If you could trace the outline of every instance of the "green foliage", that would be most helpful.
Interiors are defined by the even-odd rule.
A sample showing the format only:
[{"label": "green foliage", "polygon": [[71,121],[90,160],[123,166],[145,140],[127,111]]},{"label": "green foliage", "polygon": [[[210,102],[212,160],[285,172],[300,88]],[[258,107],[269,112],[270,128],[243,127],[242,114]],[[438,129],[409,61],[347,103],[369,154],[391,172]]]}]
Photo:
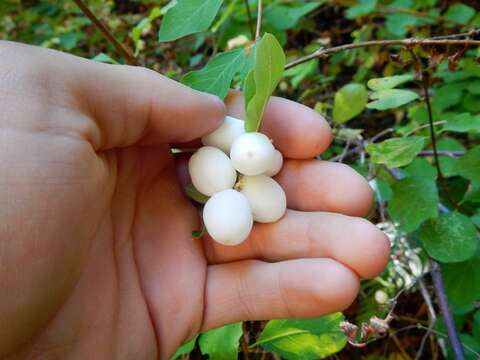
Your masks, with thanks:
[{"label": "green foliage", "polygon": [[223,99],[227,94],[234,76],[240,71],[245,64],[246,60],[246,50],[243,48],[239,48],[231,51],[218,54],[209,61],[205,67],[200,70],[189,72],[182,79],[182,83],[191,87],[197,90],[206,92],[217,96]]},{"label": "green foliage", "polygon": [[433,258],[444,263],[459,262],[466,261],[474,255],[478,246],[479,241],[477,231],[469,218],[456,212],[446,214],[442,214],[437,218],[425,222],[420,230],[419,235],[428,254]]},{"label": "green foliage", "polygon": [[170,41],[178,39],[185,36],[207,30],[213,21],[219,9],[223,2],[223,0],[177,0],[177,4],[170,9],[166,14],[163,21],[158,35],[159,41]]},{"label": "green foliage", "polygon": [[401,106],[409,103],[419,98],[419,95],[415,92],[407,90],[399,89],[387,89],[373,92],[370,96],[373,101],[367,104],[367,108],[382,111],[390,109],[397,108]]},{"label": "green foliage", "polygon": [[354,6],[353,6],[346,11],[346,18],[351,19],[363,16],[368,14],[374,11],[376,7],[377,4],[377,0],[358,0],[358,4]]},{"label": "green foliage", "polygon": [[415,176],[403,179],[396,182],[392,185],[393,196],[389,204],[389,212],[393,220],[397,221],[404,231],[414,231],[424,221],[430,218],[435,218],[439,213],[437,208],[439,199],[438,192],[434,179],[426,177]]},{"label": "green foliage", "polygon": [[344,320],[342,313],[336,313],[330,315],[313,319],[303,320],[273,320],[268,323],[260,335],[255,345],[260,345],[264,348],[277,354],[284,359],[290,360],[305,359],[322,359],[339,351],[345,346],[346,342],[345,336],[339,328],[340,322]]},{"label": "green foliage", "polygon": [[371,79],[367,82],[367,86],[374,91],[378,91],[392,89],[402,84],[414,80],[414,74],[405,74],[403,75],[397,75],[381,78],[377,78]]},{"label": "green foliage", "polygon": [[287,30],[295,27],[300,19],[326,2],[326,0],[317,1],[314,1],[302,4],[302,3],[290,5],[278,3],[273,3],[266,14],[266,18],[272,26],[278,29],[283,30]]},{"label": "green foliage", "polygon": [[185,192],[188,197],[193,200],[201,204],[205,204],[208,201],[209,197],[199,192],[193,185],[194,184],[188,184],[185,188]]},{"label": "green foliage", "polygon": [[480,182],[480,145],[470,150],[463,155],[458,161],[456,170],[459,175],[465,177],[465,178],[473,181]]},{"label": "green foliage", "polygon": [[208,355],[210,360],[236,360],[239,346],[239,340],[243,333],[242,328],[242,322],[228,325],[215,329],[213,329],[201,334],[199,338],[199,346],[203,355]]},{"label": "green foliage", "polygon": [[468,23],[472,19],[476,12],[473,8],[467,5],[460,3],[455,3],[450,6],[443,16],[445,18],[454,22],[464,24]]},{"label": "green foliage", "polygon": [[266,106],[271,95],[279,82],[284,70],[286,60],[283,50],[281,46],[273,35],[266,33],[258,43],[256,47],[255,58],[255,62],[253,68],[246,77],[244,88],[246,116],[245,127],[246,131],[256,131],[259,129]]},{"label": "green foliage", "polygon": [[474,257],[467,261],[459,263],[447,263],[442,265],[442,269],[446,290],[450,301],[456,304],[467,304],[480,299],[480,255],[478,252]]},{"label": "green foliage", "polygon": [[368,94],[364,85],[352,83],[344,86],[338,91],[336,92],[335,97],[333,111],[333,118],[335,122],[339,124],[347,122],[359,114],[364,110],[368,100]]},{"label": "green foliage", "polygon": [[174,354],[170,359],[171,360],[175,360],[181,356],[189,353],[194,349],[198,336],[195,336],[195,337],[178,348]]},{"label": "green foliage", "polygon": [[391,168],[404,166],[409,164],[422,149],[424,145],[425,140],[423,137],[415,136],[403,138],[394,138],[378,143],[368,144],[366,147],[366,151],[370,154],[372,163],[383,164]]}]

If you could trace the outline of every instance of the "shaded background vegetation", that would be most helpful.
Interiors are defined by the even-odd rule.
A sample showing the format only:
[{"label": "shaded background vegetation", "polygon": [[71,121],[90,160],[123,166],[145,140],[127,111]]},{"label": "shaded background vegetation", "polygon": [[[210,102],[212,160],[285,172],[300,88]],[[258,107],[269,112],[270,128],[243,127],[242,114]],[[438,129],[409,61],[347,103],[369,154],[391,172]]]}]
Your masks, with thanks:
[{"label": "shaded background vegetation", "polygon": [[[278,358],[301,359],[328,357],[344,359],[430,359],[453,358],[430,275],[432,264],[429,257],[439,261],[456,326],[467,359],[480,359],[480,257],[477,247],[480,216],[480,70],[478,46],[448,44],[412,46],[366,46],[347,51],[338,51],[325,58],[315,59],[286,70],[276,94],[304,103],[324,115],[331,123],[335,136],[333,147],[320,158],[349,163],[368,179],[376,192],[376,205],[369,217],[389,235],[393,245],[392,259],[386,271],[378,278],[364,282],[358,299],[344,314],[350,323],[339,326],[343,318],[340,314],[301,323],[288,323],[291,327],[305,329],[311,336],[292,340],[287,351],[283,344],[268,341],[249,347],[265,335],[265,321],[236,324],[202,336],[186,350],[182,357],[228,359],[237,357],[256,359]],[[330,0],[310,1],[264,0],[262,29],[275,35],[284,48],[289,61],[321,49],[373,40],[440,37],[463,33],[470,34],[456,39],[480,39],[480,4],[478,0]],[[124,0],[110,1],[90,0],[85,3],[107,26],[117,39],[134,54],[137,63],[179,80],[189,71],[202,69],[216,54],[252,44],[257,2],[249,0],[250,18],[244,0],[225,0],[209,30],[168,42],[159,41],[158,31],[173,2],[158,0]],[[1,0],[0,5],[0,38],[48,47],[104,62],[125,63],[122,57],[72,1],[22,0]],[[398,81],[395,91],[368,80],[386,77],[391,81]],[[439,156],[439,166],[435,163],[430,120],[435,130]],[[269,331],[282,333],[278,323],[271,322]],[[237,74],[231,86],[241,87],[241,77]],[[431,118],[428,109],[426,95],[431,97]],[[364,323],[363,333],[353,327]],[[400,79],[393,75],[407,75]]]}]

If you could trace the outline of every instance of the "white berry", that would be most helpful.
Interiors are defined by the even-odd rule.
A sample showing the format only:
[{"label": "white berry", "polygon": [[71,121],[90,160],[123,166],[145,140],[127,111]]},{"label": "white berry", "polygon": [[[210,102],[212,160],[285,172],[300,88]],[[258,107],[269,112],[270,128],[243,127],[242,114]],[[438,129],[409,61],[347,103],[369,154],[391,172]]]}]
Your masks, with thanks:
[{"label": "white berry", "polygon": [[374,295],[375,300],[378,304],[382,305],[387,303],[389,299],[389,297],[385,291],[381,290],[377,290]]},{"label": "white berry", "polygon": [[247,198],[242,194],[236,190],[228,189],[215,194],[207,201],[203,210],[203,220],[208,234],[216,241],[224,245],[237,245],[243,242],[249,235],[253,225],[253,220],[251,210]]},{"label": "white berry", "polygon": [[244,175],[259,175],[266,172],[273,160],[274,154],[274,148],[268,137],[263,134],[256,132],[249,132],[238,137],[232,144],[230,155],[234,168]]},{"label": "white berry", "polygon": [[218,149],[213,147],[206,146],[199,149],[190,159],[188,165],[190,177],[195,188],[204,195],[210,196],[217,192],[234,187],[237,175],[231,161],[225,153]]},{"label": "white berry", "polygon": [[283,165],[283,157],[281,153],[277,150],[275,148],[273,159],[264,175],[269,176],[274,176],[279,173]]},{"label": "white berry", "polygon": [[284,191],[282,188],[276,181],[269,177],[264,175],[259,175],[257,176],[243,176],[239,182],[239,186],[241,193],[245,195],[248,200],[255,221],[266,223],[274,222],[280,219],[284,214],[286,210],[286,196]]},{"label": "white berry", "polygon": [[244,121],[234,118],[235,117],[226,116],[221,126],[211,133],[201,138],[203,145],[216,147],[228,154],[229,155],[232,144],[236,138],[245,133],[244,126]]}]

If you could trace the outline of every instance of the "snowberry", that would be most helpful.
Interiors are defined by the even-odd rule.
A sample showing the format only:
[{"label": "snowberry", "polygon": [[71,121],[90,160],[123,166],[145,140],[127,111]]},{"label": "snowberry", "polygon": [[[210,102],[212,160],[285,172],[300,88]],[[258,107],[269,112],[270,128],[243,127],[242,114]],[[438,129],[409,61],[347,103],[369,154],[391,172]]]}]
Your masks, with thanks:
[{"label": "snowberry", "polygon": [[238,137],[232,144],[230,155],[234,168],[244,175],[259,175],[267,171],[274,158],[274,148],[268,137],[263,134],[256,132],[249,132]]},{"label": "snowberry", "polygon": [[286,210],[286,196],[284,191],[282,188],[276,181],[269,177],[264,175],[259,175],[257,176],[245,176],[240,179],[238,186],[242,194],[244,194],[248,200],[255,221],[266,223],[274,222],[280,219],[284,214]]},{"label": "snowberry", "polygon": [[374,295],[375,300],[378,304],[382,305],[387,303],[389,299],[389,297],[385,291],[381,290],[377,290]]},{"label": "snowberry", "polygon": [[283,165],[283,157],[281,153],[277,150],[274,150],[274,154],[273,159],[264,175],[270,176],[274,176],[279,173]]},{"label": "snowberry", "polygon": [[206,136],[202,137],[202,141],[203,145],[212,146],[218,148],[229,155],[232,144],[236,138],[245,133],[244,126],[244,121],[228,116],[226,116],[222,125],[214,131]]},{"label": "snowberry", "polygon": [[210,146],[206,146],[199,149],[190,159],[188,165],[190,177],[195,188],[204,195],[210,196],[217,192],[227,189],[232,188],[235,183],[237,175],[231,161],[225,153],[218,149]]},{"label": "snowberry", "polygon": [[216,241],[224,245],[237,245],[241,243],[248,237],[253,225],[252,213],[247,199],[244,195],[237,191],[232,189],[228,189],[215,194],[207,201],[203,210],[203,220],[208,234]]}]

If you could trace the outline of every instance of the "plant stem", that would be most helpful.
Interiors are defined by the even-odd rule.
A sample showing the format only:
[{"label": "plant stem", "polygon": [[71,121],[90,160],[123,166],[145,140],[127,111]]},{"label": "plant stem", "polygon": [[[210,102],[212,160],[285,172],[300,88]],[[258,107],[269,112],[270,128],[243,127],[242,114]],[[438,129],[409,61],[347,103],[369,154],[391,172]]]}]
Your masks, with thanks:
[{"label": "plant stem", "polygon": [[249,4],[249,0],[244,0],[248,20],[248,24],[251,35],[251,39],[254,40],[255,38],[255,31],[253,25],[253,20],[250,7]]},{"label": "plant stem", "polygon": [[262,19],[262,0],[258,0],[257,16],[257,20],[255,36],[255,41],[258,41],[259,37],[260,38]]},{"label": "plant stem", "polygon": [[[321,48],[311,54],[304,56],[292,61],[285,66],[285,70],[317,58],[322,59],[327,58],[332,54],[343,51],[374,46],[392,46],[396,45],[409,47],[418,46],[439,45],[443,46],[454,45],[467,45],[465,46],[473,45],[480,46],[480,40],[460,39],[439,39],[429,38],[425,39],[411,38],[406,39],[377,40],[348,44],[330,48]],[[460,34],[457,36],[465,36],[465,34]]]},{"label": "plant stem", "polygon": [[108,30],[106,26],[97,18],[83,1],[84,0],[73,0],[80,9],[84,14],[95,26],[103,35],[114,47],[118,53],[118,54],[122,56],[128,64],[132,65],[136,65],[136,60],[126,47],[116,40],[112,33]]},{"label": "plant stem", "polygon": [[[461,344],[450,309],[447,295],[445,291],[441,269],[437,262],[430,258],[430,270],[434,288],[441,314],[442,314],[443,320],[447,329],[448,338],[453,350],[455,360],[465,360],[462,344]],[[388,169],[391,175],[398,180],[402,178],[402,177],[398,169]],[[439,212],[448,213],[449,209],[439,202],[438,206]]]},{"label": "plant stem", "polygon": [[436,141],[436,137],[433,119],[433,116],[431,104],[430,97],[428,89],[430,80],[428,71],[425,71],[422,75],[423,86],[425,101],[427,107],[429,124],[430,136],[432,144],[434,160],[435,166],[437,170],[439,179],[442,180],[443,176],[440,165]]},{"label": "plant stem", "polygon": [[455,325],[453,317],[450,311],[448,300],[444,287],[443,279],[439,264],[432,259],[430,260],[431,268],[431,274],[438,302],[439,307],[443,317],[444,322],[446,327],[449,340],[451,344],[455,360],[464,360],[465,358],[462,345],[459,338]]}]

